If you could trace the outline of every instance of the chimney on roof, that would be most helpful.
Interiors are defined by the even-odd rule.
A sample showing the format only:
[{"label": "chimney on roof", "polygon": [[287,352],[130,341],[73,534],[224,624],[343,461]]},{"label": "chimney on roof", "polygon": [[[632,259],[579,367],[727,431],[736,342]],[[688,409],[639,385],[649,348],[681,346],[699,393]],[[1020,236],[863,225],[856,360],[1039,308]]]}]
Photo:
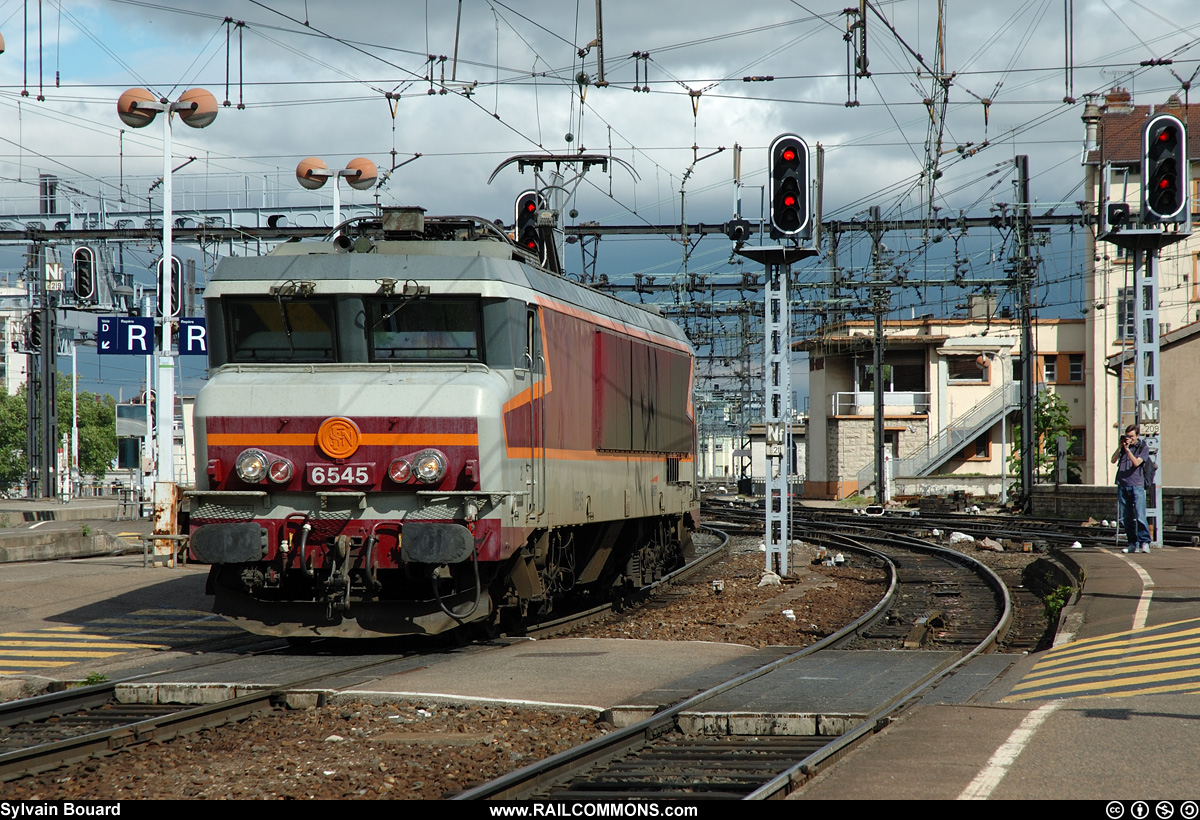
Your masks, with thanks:
[{"label": "chimney on roof", "polygon": [[1183,107],[1182,102],[1178,94],[1172,94],[1168,99],[1166,103],[1163,107],[1164,110],[1171,111],[1181,111]]},{"label": "chimney on roof", "polygon": [[1132,94],[1128,89],[1115,87],[1105,94],[1105,112],[1111,114],[1123,114],[1132,113],[1134,110]]},{"label": "chimney on roof", "polygon": [[1084,151],[1088,152],[1098,150],[1098,129],[1101,118],[1101,110],[1094,97],[1086,98],[1084,112],[1081,118],[1085,125],[1085,138]]}]

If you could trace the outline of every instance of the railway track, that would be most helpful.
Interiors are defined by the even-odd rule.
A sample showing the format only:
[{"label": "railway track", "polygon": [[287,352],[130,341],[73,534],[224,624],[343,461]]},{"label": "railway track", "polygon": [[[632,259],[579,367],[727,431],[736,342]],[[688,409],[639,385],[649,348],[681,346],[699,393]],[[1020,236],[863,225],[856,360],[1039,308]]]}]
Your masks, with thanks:
[{"label": "railway track", "polygon": [[[292,690],[320,688],[321,681],[330,677],[385,667],[397,660],[395,654],[384,654],[364,663],[355,663],[295,679],[276,686],[216,703],[194,706],[119,702],[116,694],[118,686],[129,681],[116,681],[0,704],[0,782],[47,771],[100,755],[111,755],[138,743],[164,740],[243,719],[252,714],[278,707]],[[691,563],[625,599],[626,603],[660,594],[697,573],[725,553],[729,536],[714,532],[715,538]],[[612,610],[611,603],[521,629],[522,636],[545,637],[575,628]],[[190,670],[224,664],[231,658],[188,665]],[[249,654],[300,653],[278,646]],[[442,652],[444,647],[441,642],[426,646],[427,651]],[[324,641],[315,641],[311,646],[317,650]]]},{"label": "railway track", "polygon": [[[885,550],[860,534],[809,531],[804,539],[881,564],[889,573],[888,591],[878,605],[852,624],[816,644],[673,705],[646,720],[460,794],[452,799],[529,799],[580,800],[609,799],[761,799],[781,797],[848,746],[875,731],[890,713],[972,658],[995,647],[1012,620],[1011,602],[1004,583],[983,565],[957,553],[911,539],[904,544],[888,536]],[[913,646],[938,646],[959,652],[958,661],[911,686],[892,707],[872,714],[840,736],[750,735],[711,736],[687,732],[684,716],[709,702],[800,659],[839,646],[891,646],[902,637],[889,633],[889,617],[896,621],[945,597],[949,586],[954,585],[955,606],[946,606],[936,629],[933,623]]]},{"label": "railway track", "polygon": [[651,598],[668,595],[674,585],[686,582],[711,565],[719,558],[726,554],[729,542],[729,535],[721,530],[705,527],[710,536],[716,537],[716,544],[697,544],[697,555],[693,561],[653,583],[622,597],[620,601],[609,601],[585,611],[575,612],[560,618],[538,621],[521,630],[519,635],[537,638],[546,638],[565,633],[603,618],[617,608],[633,605]]},{"label": "railway track", "polygon": [[[888,543],[928,544],[947,541],[950,532],[959,531],[978,539],[988,537],[1009,544],[1010,549],[1026,543],[1040,555],[1054,546],[1066,548],[1079,542],[1080,546],[1113,547],[1112,531],[1053,520],[1028,520],[1005,516],[989,516],[969,514],[910,515],[903,513],[878,516],[820,508],[794,507],[792,537],[817,543],[821,533],[840,531],[885,549]],[[1041,562],[1011,567],[1000,564],[991,568],[1004,582],[1012,602],[1013,615],[1010,627],[1000,643],[1005,652],[1033,651],[1046,648],[1053,636],[1048,631],[1044,602],[1040,593],[1053,590],[1058,584],[1046,579],[1068,574],[1047,559]],[[762,526],[762,507],[726,503],[706,509],[706,519],[733,532],[758,532]],[[957,597],[954,583],[948,580],[934,595],[942,603],[953,605]],[[1190,544],[1190,535],[1176,531],[1166,531],[1167,544]],[[930,600],[927,606],[933,613],[943,609],[937,600]]]}]

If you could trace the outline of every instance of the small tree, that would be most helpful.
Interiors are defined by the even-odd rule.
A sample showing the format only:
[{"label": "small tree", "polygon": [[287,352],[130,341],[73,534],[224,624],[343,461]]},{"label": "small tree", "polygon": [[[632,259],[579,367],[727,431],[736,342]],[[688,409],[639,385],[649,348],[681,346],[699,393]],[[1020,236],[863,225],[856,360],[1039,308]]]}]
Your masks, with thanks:
[{"label": "small tree", "polygon": [[16,394],[9,395],[0,387],[0,486],[9,486],[22,483],[27,473],[26,444],[26,397],[25,388],[23,385]]},{"label": "small tree", "polygon": [[[102,480],[117,454],[117,444],[115,436],[115,400],[110,396],[81,391],[76,402],[79,410],[79,457],[81,474],[88,474]],[[14,395],[4,395],[0,390],[0,487],[23,483],[28,470],[26,438],[28,424],[26,389],[24,385]],[[70,434],[72,402],[69,378],[60,374],[57,383],[57,397],[58,426],[60,434]]]},{"label": "small tree", "polygon": [[[1053,474],[1057,457],[1057,440],[1060,435],[1066,439],[1069,447],[1076,439],[1072,432],[1068,406],[1058,394],[1043,392],[1035,397],[1034,420],[1036,439],[1034,450],[1033,476],[1035,481]],[[1011,455],[1008,459],[1009,472],[1015,476],[1014,492],[1019,495],[1025,495],[1029,488],[1022,487],[1022,445],[1024,433],[1020,425],[1015,425]]]}]

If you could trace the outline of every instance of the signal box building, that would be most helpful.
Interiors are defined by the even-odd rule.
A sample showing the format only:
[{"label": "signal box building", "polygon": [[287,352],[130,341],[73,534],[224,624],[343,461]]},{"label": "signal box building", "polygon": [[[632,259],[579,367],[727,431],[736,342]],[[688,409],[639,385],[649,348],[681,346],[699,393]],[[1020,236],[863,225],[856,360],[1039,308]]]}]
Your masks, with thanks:
[{"label": "signal box building", "polygon": [[[989,316],[987,308],[975,302],[967,318],[894,320],[884,322],[883,408],[885,445],[893,476],[892,495],[946,494],[954,490],[999,496],[1006,455],[1011,452],[1015,425],[1019,425],[1021,330],[1016,318]],[[825,334],[800,344],[810,352],[809,374],[810,400],[805,496],[817,498],[843,498],[859,493],[874,494],[873,322],[866,320],[831,326]],[[1067,405],[1076,442],[1069,453],[1071,480],[1080,481],[1087,435],[1086,397],[1090,389],[1085,342],[1085,323],[1081,320],[1040,320],[1035,323],[1037,389],[1059,394]]]}]

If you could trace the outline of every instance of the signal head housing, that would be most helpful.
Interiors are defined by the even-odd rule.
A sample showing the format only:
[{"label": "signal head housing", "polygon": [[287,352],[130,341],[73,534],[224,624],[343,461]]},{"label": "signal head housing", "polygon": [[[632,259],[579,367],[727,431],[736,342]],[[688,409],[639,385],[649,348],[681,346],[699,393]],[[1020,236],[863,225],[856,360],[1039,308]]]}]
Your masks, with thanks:
[{"label": "signal head housing", "polygon": [[1143,129],[1142,141],[1142,217],[1144,222],[1163,222],[1174,223],[1186,221],[1188,202],[1188,162],[1185,128],[1180,120],[1169,114],[1158,114],[1149,118]]},{"label": "signal head housing", "polygon": [[810,218],[808,166],[808,146],[801,138],[793,134],[784,134],[775,138],[770,145],[768,171],[771,197],[770,202],[770,214],[771,234],[772,238],[796,238],[806,229]]}]

